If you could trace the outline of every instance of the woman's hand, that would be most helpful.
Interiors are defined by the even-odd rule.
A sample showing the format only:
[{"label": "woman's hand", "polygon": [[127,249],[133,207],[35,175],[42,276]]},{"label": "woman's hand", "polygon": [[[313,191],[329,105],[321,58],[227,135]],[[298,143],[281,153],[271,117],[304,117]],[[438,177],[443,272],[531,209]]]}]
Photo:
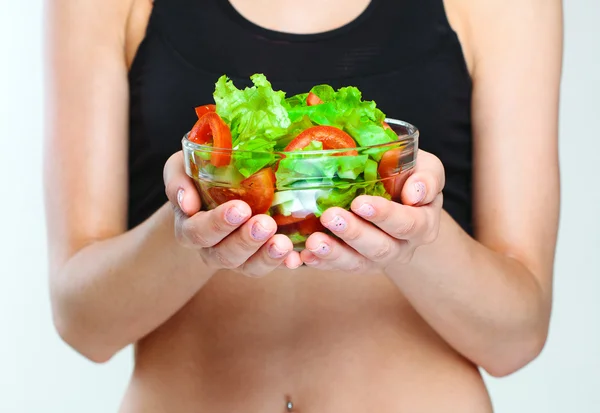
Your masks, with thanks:
[{"label": "woman's hand", "polygon": [[200,211],[201,201],[194,183],[185,172],[182,151],[170,157],[164,168],[164,178],[166,193],[174,209],[175,215],[175,236],[182,246],[197,250],[209,266],[215,270],[228,269],[236,270],[246,275],[256,277],[264,276],[282,264],[291,269],[299,267],[302,263],[298,253],[293,250],[293,244],[289,238],[280,234],[274,235],[277,229],[276,223],[270,216],[264,215],[251,216],[251,210],[247,203],[237,200],[227,202],[210,211]]},{"label": "woman's hand", "polygon": [[322,224],[336,235],[338,239],[323,233],[312,234],[306,242],[306,249],[301,252],[301,258],[306,265],[320,269],[365,272],[381,270],[394,265],[409,263],[415,251],[419,246],[433,242],[437,238],[443,201],[442,192],[445,180],[444,169],[439,159],[433,155],[421,150],[413,173],[403,186],[401,195],[402,205],[380,197],[360,196],[354,200],[349,211],[339,208],[331,208],[324,212],[321,218]]}]

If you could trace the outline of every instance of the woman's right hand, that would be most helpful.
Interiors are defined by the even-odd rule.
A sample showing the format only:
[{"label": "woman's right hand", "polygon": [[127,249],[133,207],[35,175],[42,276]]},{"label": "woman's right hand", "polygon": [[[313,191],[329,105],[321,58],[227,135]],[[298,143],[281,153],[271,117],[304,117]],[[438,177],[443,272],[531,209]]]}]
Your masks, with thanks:
[{"label": "woman's right hand", "polygon": [[248,276],[259,277],[266,275],[283,264],[290,269],[298,268],[302,263],[298,252],[293,251],[293,244],[287,236],[275,233],[277,229],[275,221],[268,215],[251,216],[251,210],[247,203],[237,200],[227,202],[210,211],[201,211],[201,202],[199,194],[192,180],[185,172],[183,155],[181,151],[171,156],[165,165],[163,177],[167,196],[173,207],[175,215],[175,236],[181,245],[188,248],[196,249],[210,267],[216,270],[227,269],[238,271]]}]

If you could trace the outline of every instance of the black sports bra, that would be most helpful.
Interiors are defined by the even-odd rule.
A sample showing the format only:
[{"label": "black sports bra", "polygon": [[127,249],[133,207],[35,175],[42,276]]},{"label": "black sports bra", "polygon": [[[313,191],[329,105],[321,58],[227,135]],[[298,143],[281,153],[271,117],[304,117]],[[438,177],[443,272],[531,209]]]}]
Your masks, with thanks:
[{"label": "black sports bra", "polygon": [[457,36],[448,23],[442,0],[373,0],[360,16],[343,27],[322,33],[306,35],[282,33],[257,26],[240,15],[227,0],[155,0],[146,35],[139,48],[129,73],[130,91],[129,209],[128,220],[130,229],[145,220],[166,202],[162,174],[164,164],[170,155],[181,149],[181,139],[197,119],[193,107],[213,102],[214,85],[219,76],[226,73],[239,88],[250,85],[249,75],[263,72],[276,89],[284,90],[288,95],[306,92],[315,84],[328,83],[334,87],[357,86],[366,100],[374,100],[387,116],[408,121],[419,127],[421,148],[438,156],[445,165],[446,185],[444,192],[444,208],[468,233],[472,233],[471,180],[472,169],[471,102],[471,81]]}]

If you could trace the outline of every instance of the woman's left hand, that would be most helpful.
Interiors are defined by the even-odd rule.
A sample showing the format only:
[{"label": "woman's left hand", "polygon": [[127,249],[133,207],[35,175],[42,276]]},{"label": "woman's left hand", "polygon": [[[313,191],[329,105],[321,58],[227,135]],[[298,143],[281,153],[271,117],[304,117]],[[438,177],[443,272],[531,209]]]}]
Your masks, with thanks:
[{"label": "woman's left hand", "polygon": [[322,224],[336,235],[336,238],[323,233],[313,233],[306,242],[306,249],[301,252],[301,258],[307,266],[325,270],[338,270],[358,272],[367,272],[381,270],[393,265],[409,263],[417,247],[435,241],[438,235],[443,199],[442,192],[445,182],[444,167],[437,157],[420,149],[414,171],[402,187],[401,204],[379,197],[362,195],[356,198],[351,205],[351,212],[340,208],[331,208],[324,212],[320,219]]}]

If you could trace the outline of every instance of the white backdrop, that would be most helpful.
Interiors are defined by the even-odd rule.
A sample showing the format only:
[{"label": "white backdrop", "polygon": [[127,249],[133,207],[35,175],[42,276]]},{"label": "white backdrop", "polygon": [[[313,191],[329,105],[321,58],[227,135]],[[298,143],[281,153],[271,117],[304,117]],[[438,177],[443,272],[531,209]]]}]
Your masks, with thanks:
[{"label": "white backdrop", "polygon": [[[58,339],[51,322],[47,289],[45,239],[41,181],[42,85],[42,0],[0,0],[0,177],[2,200],[0,204],[0,413],[115,413],[131,371],[131,350],[124,351],[106,365],[95,365],[78,356]],[[596,126],[600,111],[600,2],[593,0],[565,0],[566,42],[561,111],[561,150],[563,203],[555,283],[555,303],[549,340],[541,357],[519,372],[504,379],[487,379],[496,411],[502,413],[600,413],[600,221],[600,129]]]}]

